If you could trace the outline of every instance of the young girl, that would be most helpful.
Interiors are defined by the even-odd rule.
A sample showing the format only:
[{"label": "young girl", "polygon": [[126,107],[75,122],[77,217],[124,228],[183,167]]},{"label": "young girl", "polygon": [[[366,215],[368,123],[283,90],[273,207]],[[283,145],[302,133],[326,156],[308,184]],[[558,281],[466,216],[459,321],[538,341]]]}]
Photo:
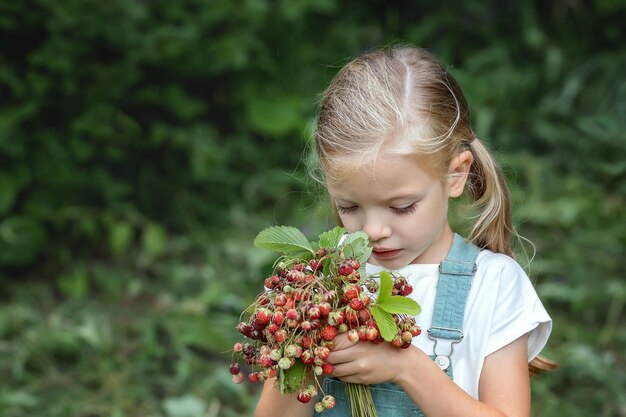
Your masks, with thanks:
[{"label": "young girl", "polygon": [[[337,219],[349,231],[363,230],[368,234],[373,251],[366,270],[369,274],[391,269],[406,277],[414,289],[411,296],[423,307],[416,322],[424,331],[408,349],[399,349],[387,343],[350,342],[344,334],[337,337],[329,359],[335,368],[332,378],[324,379],[323,390],[337,397],[337,405],[322,415],[329,417],[349,415],[343,392],[345,382],[371,384],[379,416],[504,416],[530,416],[530,374],[550,369],[555,365],[537,356],[548,340],[552,323],[524,271],[511,257],[512,230],[509,195],[504,178],[489,151],[471,130],[469,110],[461,89],[450,73],[428,52],[414,47],[399,47],[366,54],[346,65],[336,76],[322,98],[315,135],[316,150]],[[271,379],[266,381],[256,411],[257,417],[313,416],[313,401],[303,405],[293,396],[281,396]],[[461,196],[467,188],[477,212],[466,242],[452,231],[447,218],[449,199]]]}]

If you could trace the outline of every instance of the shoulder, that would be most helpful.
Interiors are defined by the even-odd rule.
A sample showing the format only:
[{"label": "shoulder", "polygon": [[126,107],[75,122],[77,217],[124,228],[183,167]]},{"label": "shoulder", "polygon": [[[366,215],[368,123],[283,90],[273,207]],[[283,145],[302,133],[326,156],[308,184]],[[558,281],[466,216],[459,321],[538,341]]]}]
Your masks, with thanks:
[{"label": "shoulder", "polygon": [[529,279],[526,273],[516,260],[509,256],[504,254],[492,252],[488,250],[481,250],[476,260],[477,274],[481,275],[490,280],[501,278],[503,276],[518,279],[527,280]]}]

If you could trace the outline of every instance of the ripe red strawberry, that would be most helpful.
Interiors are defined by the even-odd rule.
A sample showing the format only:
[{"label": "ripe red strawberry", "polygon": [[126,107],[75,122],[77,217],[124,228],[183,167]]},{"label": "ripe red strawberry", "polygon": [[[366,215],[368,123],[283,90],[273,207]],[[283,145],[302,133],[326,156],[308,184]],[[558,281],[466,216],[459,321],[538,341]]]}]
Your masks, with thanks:
[{"label": "ripe red strawberry", "polygon": [[266,308],[262,308],[258,310],[257,309],[256,316],[257,320],[260,324],[265,325],[270,322],[272,316],[272,312],[268,309]]},{"label": "ripe red strawberry", "polygon": [[324,340],[330,341],[334,340],[338,333],[338,331],[336,327],[330,325],[326,325],[322,330],[321,335]]},{"label": "ripe red strawberry", "polygon": [[328,375],[329,375],[334,371],[334,367],[333,365],[329,363],[326,363],[322,365],[322,370],[323,374]]},{"label": "ripe red strawberry", "polygon": [[345,299],[350,300],[355,298],[359,296],[359,294],[362,290],[360,286],[352,284],[348,284],[343,287],[344,297]]},{"label": "ripe red strawberry", "polygon": [[287,334],[285,330],[284,329],[280,329],[282,330],[279,330],[274,333],[274,337],[277,342],[281,343],[285,341],[287,337]]},{"label": "ripe red strawberry", "polygon": [[413,290],[413,287],[409,284],[408,283],[403,286],[401,292],[399,293],[403,296],[407,296],[411,294]]},{"label": "ripe red strawberry", "polygon": [[421,334],[421,329],[417,326],[412,326],[410,330],[410,331],[413,336],[417,336]]},{"label": "ripe red strawberry", "polygon": [[313,363],[315,357],[312,351],[310,350],[305,350],[301,353],[303,354],[300,356],[301,361],[306,365]]},{"label": "ripe red strawberry", "polygon": [[309,262],[309,266],[313,272],[317,272],[318,268],[319,270],[322,265],[322,262],[316,259],[314,259]]},{"label": "ripe red strawberry", "polygon": [[312,340],[311,337],[307,336],[304,336],[302,339],[302,344],[303,348],[307,349],[311,348],[312,344]]},{"label": "ripe red strawberry", "polygon": [[366,331],[366,336],[367,340],[371,341],[375,341],[379,336],[379,331],[374,327],[368,327]]},{"label": "ripe red strawberry", "polygon": [[330,350],[328,347],[324,346],[320,346],[316,348],[315,349],[315,356],[325,361],[327,359],[330,354]]},{"label": "ripe red strawberry", "polygon": [[360,268],[360,264],[358,260],[355,258],[350,258],[345,261],[350,264],[350,265],[355,271],[359,269]]},{"label": "ripe red strawberry", "polygon": [[237,363],[231,363],[229,370],[232,375],[236,375],[240,373],[240,365]]},{"label": "ripe red strawberry", "polygon": [[312,307],[312,308],[308,310],[307,314],[310,319],[319,319],[320,315],[320,311],[318,307]]},{"label": "ripe red strawberry", "polygon": [[272,316],[272,323],[274,323],[279,326],[283,323],[284,319],[284,314],[280,311],[275,311]]},{"label": "ripe red strawberry", "polygon": [[258,383],[260,378],[259,377],[259,373],[257,372],[253,372],[249,374],[248,377],[249,382],[254,383]]},{"label": "ripe red strawberry", "polygon": [[363,301],[362,301],[358,298],[353,298],[350,302],[350,307],[354,310],[358,311],[363,309],[364,307]]},{"label": "ripe red strawberry", "polygon": [[351,274],[353,271],[353,267],[346,263],[344,263],[339,266],[338,271],[339,275],[343,276],[347,276]]},{"label": "ripe red strawberry", "polygon": [[287,297],[285,294],[281,293],[277,294],[274,300],[274,304],[277,306],[284,306],[287,302]]},{"label": "ripe red strawberry", "polygon": [[323,318],[328,316],[331,311],[332,307],[331,306],[328,302],[321,302],[318,306],[318,307],[320,311],[320,317]]},{"label": "ripe red strawberry", "polygon": [[298,392],[297,397],[298,401],[302,402],[303,403],[308,403],[311,399],[312,397],[310,393],[306,390],[303,390]]},{"label": "ripe red strawberry", "polygon": [[299,318],[299,314],[296,310],[292,308],[287,311],[286,314],[287,319],[293,320],[297,320]]}]

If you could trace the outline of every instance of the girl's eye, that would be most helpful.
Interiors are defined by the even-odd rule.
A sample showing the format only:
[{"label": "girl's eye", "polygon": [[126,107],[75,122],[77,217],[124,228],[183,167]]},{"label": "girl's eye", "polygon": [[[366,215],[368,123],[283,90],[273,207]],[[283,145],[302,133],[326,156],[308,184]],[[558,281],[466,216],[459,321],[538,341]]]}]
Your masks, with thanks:
[{"label": "girl's eye", "polygon": [[414,203],[406,207],[400,208],[393,207],[391,208],[394,213],[398,215],[406,215],[415,212],[416,208],[416,203]]},{"label": "girl's eye", "polygon": [[346,214],[354,211],[358,208],[357,207],[356,205],[352,206],[344,207],[346,206],[342,206],[336,205],[337,209],[340,214]]}]

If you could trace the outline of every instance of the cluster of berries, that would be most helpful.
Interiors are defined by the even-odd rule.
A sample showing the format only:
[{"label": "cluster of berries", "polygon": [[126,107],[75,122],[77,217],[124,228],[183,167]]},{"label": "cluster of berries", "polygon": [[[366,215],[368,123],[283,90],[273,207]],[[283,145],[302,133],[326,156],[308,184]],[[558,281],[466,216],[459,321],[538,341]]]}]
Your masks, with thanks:
[{"label": "cluster of berries", "polygon": [[[306,403],[318,394],[314,385],[305,386],[305,372],[311,369],[316,376],[329,375],[334,371],[333,365],[327,361],[336,335],[346,332],[351,341],[359,340],[380,343],[384,341],[369,308],[374,304],[373,296],[378,290],[378,283],[372,279],[362,280],[359,272],[360,262],[352,257],[339,261],[322,247],[309,262],[297,261],[278,263],[273,274],[265,280],[266,291],[260,294],[250,308],[250,317],[237,325],[237,330],[253,342],[239,343],[234,344],[234,351],[241,354],[245,363],[262,369],[248,374],[248,380],[253,383],[277,376],[284,375],[297,364],[304,369],[294,391],[299,401]],[[413,317],[393,315],[399,331],[391,343],[400,348],[410,347],[412,337],[421,333]],[[408,295],[413,290],[403,277],[394,277],[393,295]],[[314,407],[319,412],[334,406],[335,399],[327,394]],[[238,363],[233,363],[230,368],[234,382],[241,383],[244,379]]]}]

